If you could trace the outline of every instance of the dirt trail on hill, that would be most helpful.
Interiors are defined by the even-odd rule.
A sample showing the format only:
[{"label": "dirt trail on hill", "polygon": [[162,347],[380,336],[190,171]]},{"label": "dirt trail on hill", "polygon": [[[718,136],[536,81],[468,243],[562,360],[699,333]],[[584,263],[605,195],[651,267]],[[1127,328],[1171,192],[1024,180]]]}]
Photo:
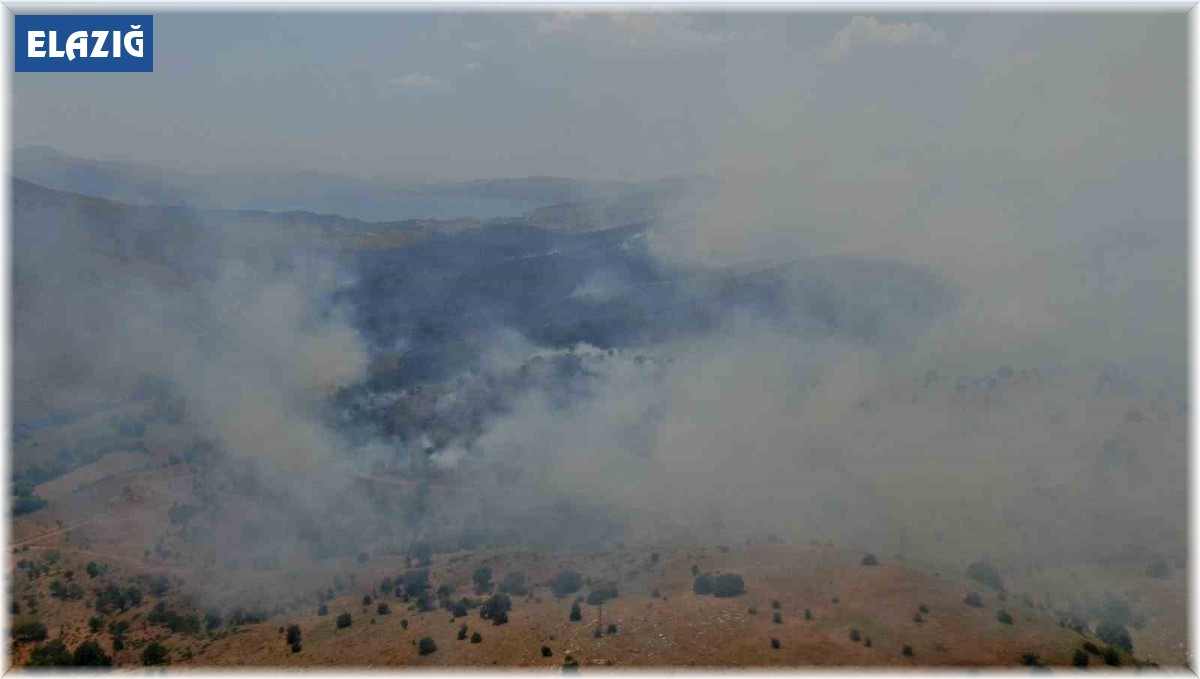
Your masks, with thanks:
[{"label": "dirt trail on hill", "polygon": [[101,519],[106,517],[101,515],[69,525],[59,529],[45,533],[35,537],[11,544],[11,548],[19,548],[47,538],[66,533],[77,528]]},{"label": "dirt trail on hill", "polygon": [[145,571],[166,573],[183,577],[193,574],[190,569],[165,566],[148,562],[132,557],[105,552],[79,548],[36,545],[29,548],[35,550],[51,550],[68,553],[72,553],[95,557],[106,560],[122,563]]}]

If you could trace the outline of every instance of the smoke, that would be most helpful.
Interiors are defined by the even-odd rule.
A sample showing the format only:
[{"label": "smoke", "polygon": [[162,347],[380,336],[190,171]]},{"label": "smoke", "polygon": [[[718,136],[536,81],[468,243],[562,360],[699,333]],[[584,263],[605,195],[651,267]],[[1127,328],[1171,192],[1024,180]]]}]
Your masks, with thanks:
[{"label": "smoke", "polygon": [[[177,534],[185,549],[199,549],[212,589],[255,583],[247,563],[322,565],[357,552],[398,553],[420,539],[442,551],[487,546],[597,549],[627,541],[827,540],[939,564],[988,556],[1008,567],[1184,555],[1186,427],[1181,378],[1186,371],[1183,30],[1169,16],[1059,16],[1024,27],[1008,17],[925,23],[854,18],[829,47],[798,54],[788,40],[759,42],[760,53],[822,62],[805,90],[738,102],[740,116],[711,141],[704,171],[716,179],[665,197],[645,238],[632,234],[621,243],[678,294],[633,342],[538,340],[512,320],[520,304],[488,306],[489,293],[505,302],[504,267],[520,268],[536,303],[559,297],[622,312],[649,291],[624,260],[569,281],[559,248],[521,249],[484,226],[482,251],[430,257],[429,275],[357,303],[411,312],[454,296],[452,320],[487,350],[448,369],[449,377],[390,384],[383,364],[398,356],[401,376],[442,338],[405,334],[372,352],[350,294],[357,270],[310,231],[137,212],[119,231],[97,227],[95,205],[68,219],[21,204],[15,246],[14,402],[18,421],[49,409],[118,399],[148,382],[185,411],[187,435],[164,446],[196,451],[193,488],[179,500],[202,508]],[[715,89],[730,97],[748,75],[732,64]],[[468,283],[444,284],[457,266],[470,272]],[[670,325],[698,309],[704,323]],[[488,263],[488,248],[514,250]],[[411,320],[380,312],[381,324]],[[470,231],[443,242],[466,244]]]},{"label": "smoke", "polygon": [[[998,58],[996,41],[1017,40],[1015,23],[1003,18],[954,22],[954,31],[905,22],[903,35],[938,35],[910,51],[899,40],[859,53],[845,45],[798,101],[779,96],[741,106],[746,118],[714,143],[718,188],[667,201],[646,243],[665,269],[744,272],[780,268],[782,302],[772,312],[728,311],[713,333],[637,350],[670,359],[649,372],[618,361],[595,367],[585,398],[567,404],[535,392],[488,425],[473,448],[481,463],[515,466],[529,486],[617,507],[648,522],[685,523],[711,540],[767,532],[927,550],[925,556],[965,560],[985,554],[1019,563],[1085,563],[1117,554],[1184,553],[1186,423],[1176,413],[1186,369],[1186,229],[1184,193],[1182,33],[1170,21],[1150,16],[1058,17],[1024,28],[1017,57]],[[907,267],[948,287],[952,301],[922,315],[912,306],[884,318],[882,332],[856,333],[849,319],[864,308],[897,309],[896,292],[925,296],[913,282],[879,277],[838,289],[838,276],[865,261]],[[815,299],[832,289],[832,323],[814,323]],[[1135,394],[1104,386],[1110,370],[1138,384]],[[1095,43],[1061,42],[1074,30],[1095,36]],[[605,277],[581,290],[616,287]],[[985,24],[1000,33],[979,43]]]}]

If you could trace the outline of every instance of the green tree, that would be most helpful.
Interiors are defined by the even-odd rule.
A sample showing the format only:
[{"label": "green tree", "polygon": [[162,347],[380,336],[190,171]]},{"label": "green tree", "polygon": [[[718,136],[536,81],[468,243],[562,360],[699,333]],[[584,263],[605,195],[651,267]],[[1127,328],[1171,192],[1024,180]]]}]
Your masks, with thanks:
[{"label": "green tree", "polygon": [[713,595],[719,598],[725,598],[739,596],[745,593],[745,584],[743,578],[739,575],[731,573],[722,573],[713,580],[712,587],[712,591]]},{"label": "green tree", "polygon": [[480,614],[482,618],[492,620],[495,625],[505,624],[508,620],[508,613],[512,607],[511,598],[507,595],[502,593],[498,593],[491,596],[484,604],[481,609]]},{"label": "green tree", "polygon": [[500,585],[500,591],[509,594],[516,596],[525,596],[529,594],[529,588],[527,583],[525,573],[518,571],[514,571],[507,574]]},{"label": "green tree", "polygon": [[34,667],[51,667],[72,666],[74,657],[61,639],[55,639],[38,646],[32,651],[28,665]]},{"label": "green tree", "polygon": [[89,640],[82,643],[75,649],[74,653],[73,664],[77,666],[97,667],[104,666],[112,666],[113,660],[95,640]]},{"label": "green tree", "polygon": [[35,620],[30,620],[14,624],[10,631],[11,636],[17,643],[30,642],[39,642],[45,640],[48,635],[47,629],[45,625],[39,621]]},{"label": "green tree", "polygon": [[492,582],[493,570],[488,566],[481,566],[474,571],[473,578],[476,594],[485,594],[491,592],[493,586]]},{"label": "green tree", "polygon": [[576,593],[582,586],[582,578],[579,573],[569,570],[564,570],[559,572],[551,582],[551,590],[558,599]]},{"label": "green tree", "polygon": [[992,565],[986,562],[973,562],[968,567],[967,573],[970,578],[979,582],[997,591],[1003,592],[1005,587],[999,571]]},{"label": "green tree", "polygon": [[1151,561],[1146,570],[1146,575],[1151,578],[1164,579],[1169,578],[1171,574],[1171,568],[1165,559],[1161,556],[1156,555]]},{"label": "green tree", "polygon": [[153,666],[165,664],[168,652],[167,648],[158,642],[154,642],[144,648],[141,657],[142,663],[146,666]]}]

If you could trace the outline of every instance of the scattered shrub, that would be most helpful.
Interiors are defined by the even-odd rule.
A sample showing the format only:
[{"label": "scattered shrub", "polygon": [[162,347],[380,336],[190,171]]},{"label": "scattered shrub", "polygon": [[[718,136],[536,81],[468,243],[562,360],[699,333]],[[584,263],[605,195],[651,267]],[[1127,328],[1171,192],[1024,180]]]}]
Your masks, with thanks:
[{"label": "scattered shrub", "polygon": [[89,640],[80,644],[75,650],[73,658],[73,665],[83,667],[99,667],[110,666],[114,663],[112,659],[95,640]]},{"label": "scattered shrub", "polygon": [[425,567],[420,569],[406,571],[403,575],[398,577],[394,586],[395,591],[398,597],[402,594],[412,597],[418,596],[430,587],[429,572]]},{"label": "scattered shrub", "polygon": [[500,591],[511,595],[522,596],[527,596],[530,592],[524,572],[513,571],[506,575],[500,586]]},{"label": "scattered shrub", "polygon": [[782,624],[782,617],[780,612],[775,612],[773,616],[773,622],[776,624]]},{"label": "scattered shrub", "polygon": [[466,640],[468,632],[468,628],[465,623],[460,626],[457,635],[457,640]]},{"label": "scattered shrub", "polygon": [[325,616],[329,613],[326,603],[322,603],[318,606],[317,613],[318,616]]},{"label": "scattered shrub", "polygon": [[578,572],[567,570],[559,572],[551,582],[551,590],[558,599],[576,593],[582,586],[582,579]]},{"label": "scattered shrub", "polygon": [[1109,646],[1104,649],[1103,655],[1103,659],[1106,665],[1117,667],[1121,665],[1119,652],[1113,647]]},{"label": "scattered shrub", "polygon": [[478,631],[473,633],[470,639],[470,643],[479,643],[483,640],[481,635]]},{"label": "scattered shrub", "polygon": [[1044,665],[1040,658],[1039,654],[1030,652],[1023,654],[1021,662],[1022,666],[1035,667],[1043,667]]},{"label": "scattered shrub", "polygon": [[589,605],[600,605],[605,602],[618,596],[618,591],[615,585],[608,583],[593,587],[589,593],[586,600]]},{"label": "scattered shrub", "polygon": [[430,545],[418,542],[420,543],[414,543],[410,549],[409,558],[414,563],[417,568],[425,568],[430,567],[433,551]]},{"label": "scattered shrub", "polygon": [[339,615],[336,620],[336,629],[342,629],[352,626],[352,617],[350,613],[346,612]]},{"label": "scattered shrub", "polygon": [[902,654],[909,657],[913,657],[914,653],[913,654],[913,649],[911,645],[904,645],[902,648]]},{"label": "scattered shrub", "polygon": [[292,645],[301,641],[302,632],[300,626],[295,624],[289,624],[286,629],[286,643]]},{"label": "scattered shrub", "polygon": [[27,664],[32,667],[60,667],[73,665],[73,656],[61,639],[55,639],[35,647]]},{"label": "scattered shrub", "polygon": [[1083,649],[1077,649],[1074,653],[1071,663],[1073,667],[1087,667],[1089,664],[1089,656]]},{"label": "scattered shrub", "polygon": [[1164,579],[1169,578],[1171,574],[1171,567],[1163,557],[1159,556],[1155,556],[1146,569],[1146,575],[1151,578]]},{"label": "scattered shrub", "polygon": [[745,586],[743,578],[739,575],[731,573],[722,573],[716,577],[712,584],[712,591],[713,595],[719,598],[725,598],[739,596],[745,593]]},{"label": "scattered shrub", "polygon": [[978,608],[982,608],[984,604],[981,596],[976,592],[973,591],[968,593],[964,599],[966,605]]},{"label": "scattered shrub", "polygon": [[849,633],[849,637],[851,641],[858,642],[861,640],[860,631],[856,628],[852,628]]},{"label": "scattered shrub", "polygon": [[417,608],[419,612],[427,612],[435,610],[437,606],[435,598],[433,594],[428,590],[426,590],[421,592],[416,601]]},{"label": "scattered shrub", "polygon": [[154,642],[144,648],[141,657],[143,665],[148,666],[160,665],[165,663],[167,655],[167,648],[158,642]]},{"label": "scattered shrub", "polygon": [[437,650],[437,646],[434,640],[429,637],[422,637],[418,643],[418,649],[419,655],[428,655],[433,653]]},{"label": "scattered shrub", "polygon": [[165,626],[173,632],[177,632],[185,634],[195,634],[199,632],[201,627],[199,618],[195,615],[184,615],[168,608],[166,602],[159,600],[146,618],[149,623]]},{"label": "scattered shrub", "polygon": [[1099,623],[1096,628],[1096,636],[1111,647],[1117,647],[1131,653],[1133,646],[1128,630],[1124,626],[1109,620],[1106,620]]},{"label": "scattered shrub", "polygon": [[775,638],[771,638],[770,640],[771,646],[774,649],[779,649],[781,645],[779,639]]},{"label": "scattered shrub", "polygon": [[480,614],[482,618],[492,620],[495,625],[505,624],[508,620],[508,612],[512,609],[511,598],[507,595],[502,593],[498,593],[491,596],[484,604],[481,609]]},{"label": "scattered shrub", "polygon": [[30,642],[39,642],[45,640],[48,635],[47,629],[45,625],[39,621],[34,620],[14,624],[10,630],[10,634],[17,643]]},{"label": "scattered shrub", "polygon": [[385,602],[380,602],[377,606],[377,615],[390,615],[390,609],[389,605]]},{"label": "scattered shrub", "polygon": [[923,623],[924,619],[921,613],[918,611],[912,618],[915,623]]},{"label": "scattered shrub", "polygon": [[1000,609],[997,614],[997,619],[1000,623],[1008,625],[1012,625],[1014,621],[1010,614],[1004,609]]},{"label": "scattered shrub", "polygon": [[607,628],[606,631],[607,634],[616,634],[618,630],[616,623],[610,623]]},{"label": "scattered shrub", "polygon": [[878,565],[878,561],[877,557],[873,554],[868,554],[863,557],[861,564],[863,566],[874,566]]},{"label": "scattered shrub", "polygon": [[968,566],[967,573],[968,577],[989,587],[997,591],[1002,591],[1005,589],[1003,581],[997,569],[991,564],[984,562],[973,562]]},{"label": "scattered shrub", "polygon": [[169,579],[164,575],[154,575],[149,578],[148,587],[150,593],[156,597],[161,597],[168,593],[171,587]]},{"label": "scattered shrub", "polygon": [[924,603],[920,603],[918,609],[918,611],[923,614],[927,614],[930,613],[930,607]]},{"label": "scattered shrub", "polygon": [[48,502],[36,494],[19,497],[12,503],[11,516],[18,516],[35,512],[47,506]]},{"label": "scattered shrub", "polygon": [[695,594],[702,595],[713,594],[713,577],[708,573],[697,574],[694,580],[694,584],[693,589]]},{"label": "scattered shrub", "polygon": [[1088,641],[1083,644],[1081,648],[1085,651],[1091,654],[1096,655],[1101,655],[1101,649],[1097,645],[1092,642]]},{"label": "scattered shrub", "polygon": [[407,630],[409,623],[407,619],[405,618],[406,619],[402,619],[401,624],[402,629]]},{"label": "scattered shrub", "polygon": [[493,572],[489,566],[481,566],[474,571],[473,578],[476,594],[482,594],[490,593],[493,588],[492,578]]},{"label": "scattered shrub", "polygon": [[580,621],[582,618],[582,614],[580,605],[577,601],[573,603],[570,613],[569,620],[573,622]]},{"label": "scattered shrub", "polygon": [[811,620],[813,619],[813,615],[811,609],[810,609],[806,607],[804,610],[804,619],[807,620]]}]

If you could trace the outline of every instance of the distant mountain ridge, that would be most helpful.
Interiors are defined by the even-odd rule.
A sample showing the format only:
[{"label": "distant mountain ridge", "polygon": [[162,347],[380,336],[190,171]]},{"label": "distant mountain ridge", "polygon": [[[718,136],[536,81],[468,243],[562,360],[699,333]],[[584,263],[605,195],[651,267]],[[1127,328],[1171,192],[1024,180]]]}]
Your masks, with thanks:
[{"label": "distant mountain ridge", "polygon": [[481,219],[518,216],[549,205],[613,198],[636,188],[632,183],[616,181],[586,181],[557,177],[541,176],[420,184],[405,183],[315,171],[190,173],[131,162],[95,160],[70,156],[43,144],[14,149],[12,171],[16,177],[54,189],[134,204],[174,205],[223,210],[291,211],[341,215],[366,221],[393,221],[413,219]]},{"label": "distant mountain ridge", "polygon": [[[61,191],[13,179],[13,255],[18,273],[38,274],[38,263],[25,257],[48,238],[47,229],[71,229],[75,242],[172,285],[185,285],[222,255],[206,238],[206,223],[254,236],[260,223],[264,233],[303,249],[335,250],[355,282],[342,293],[352,309],[353,322],[374,350],[387,352],[404,343],[409,360],[406,379],[427,377],[467,365],[479,355],[493,329],[508,328],[543,346],[571,346],[580,341],[600,347],[648,345],[712,330],[734,310],[769,318],[799,338],[835,337],[854,342],[899,348],[954,302],[953,290],[934,273],[902,262],[848,257],[815,257],[751,267],[694,270],[664,263],[645,247],[645,235],[656,227],[654,191],[613,201],[563,205],[552,211],[511,218],[479,220],[405,220],[380,222],[297,211],[283,213],[135,205]],[[587,221],[598,212],[604,224]]]}]

